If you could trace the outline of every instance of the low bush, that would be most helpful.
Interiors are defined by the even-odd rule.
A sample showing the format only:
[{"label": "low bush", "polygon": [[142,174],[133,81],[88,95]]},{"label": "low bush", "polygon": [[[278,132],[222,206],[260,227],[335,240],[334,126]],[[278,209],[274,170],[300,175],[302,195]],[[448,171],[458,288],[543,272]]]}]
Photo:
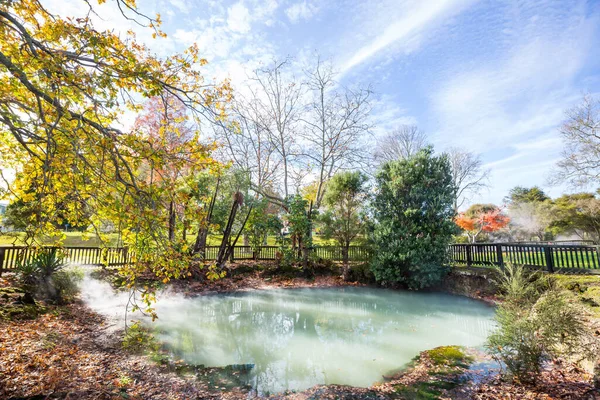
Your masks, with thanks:
[{"label": "low bush", "polygon": [[570,294],[551,285],[538,275],[531,274],[521,266],[508,266],[501,279],[504,301],[498,308],[496,318],[498,328],[488,339],[487,348],[492,357],[505,365],[509,373],[521,381],[534,381],[544,362],[563,356],[570,357],[577,355],[582,359],[593,358],[595,343],[585,323],[586,316],[584,310],[575,302]]},{"label": "low bush", "polygon": [[83,272],[77,268],[68,268],[64,262],[64,256],[57,248],[43,248],[38,250],[31,258],[18,262],[16,271],[23,288],[29,293],[40,299],[52,302],[58,304],[63,304],[72,301],[78,292],[78,284],[83,278]]}]

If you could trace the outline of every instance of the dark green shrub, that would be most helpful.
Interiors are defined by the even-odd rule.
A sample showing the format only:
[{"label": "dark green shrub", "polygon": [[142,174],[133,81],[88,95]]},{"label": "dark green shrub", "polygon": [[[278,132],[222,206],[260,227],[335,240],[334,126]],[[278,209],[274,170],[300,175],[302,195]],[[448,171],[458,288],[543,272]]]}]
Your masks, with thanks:
[{"label": "dark green shrub", "polygon": [[373,205],[375,221],[373,236],[374,247],[371,268],[377,280],[384,284],[401,284],[413,289],[419,289],[438,284],[447,272],[447,248],[456,229],[453,219],[454,213],[453,209],[454,189],[449,162],[446,155],[434,156],[432,148],[427,148],[408,159],[389,162],[383,165],[377,176],[377,191]]}]

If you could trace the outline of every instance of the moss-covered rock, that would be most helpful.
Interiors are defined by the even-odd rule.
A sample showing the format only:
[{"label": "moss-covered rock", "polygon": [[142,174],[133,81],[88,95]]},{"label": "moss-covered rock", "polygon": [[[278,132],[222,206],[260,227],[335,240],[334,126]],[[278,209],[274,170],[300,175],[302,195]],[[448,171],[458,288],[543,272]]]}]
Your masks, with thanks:
[{"label": "moss-covered rock", "polygon": [[474,361],[473,357],[467,353],[463,347],[457,346],[443,346],[422,352],[408,365],[406,370],[391,380],[390,383],[393,387],[395,394],[404,399],[415,400],[428,400],[448,397],[448,392],[466,382],[465,372]]},{"label": "moss-covered rock", "polygon": [[436,365],[457,366],[466,368],[473,362],[473,358],[465,353],[464,348],[457,346],[441,346],[425,352],[433,363]]}]

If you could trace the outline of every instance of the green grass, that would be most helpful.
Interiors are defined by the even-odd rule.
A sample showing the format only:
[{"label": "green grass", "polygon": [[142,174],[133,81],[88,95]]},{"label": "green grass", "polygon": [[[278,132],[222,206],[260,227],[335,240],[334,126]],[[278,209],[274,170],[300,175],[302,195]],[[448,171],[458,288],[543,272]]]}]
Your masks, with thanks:
[{"label": "green grass", "polygon": [[[63,245],[69,247],[91,247],[100,246],[101,242],[97,237],[88,235],[87,238],[80,232],[65,232],[65,237]],[[0,235],[0,245],[23,245],[24,243],[25,233],[17,232],[3,235]],[[57,237],[52,237],[46,236],[39,239],[43,244],[50,245],[57,244],[61,238]],[[116,246],[118,242],[118,236],[115,232],[107,235],[110,241],[109,246]]]},{"label": "green grass", "polygon": [[[65,232],[66,237],[62,245],[69,247],[90,247],[99,246],[103,243],[96,237],[90,236],[86,239],[84,235],[80,232]],[[0,246],[13,245],[23,245],[24,233],[18,232],[8,234],[0,235]],[[336,240],[327,240],[317,235],[313,236],[313,243],[318,246],[338,246]],[[222,235],[210,235],[207,240],[208,246],[216,246],[220,245],[222,239]],[[116,246],[118,243],[118,233],[112,233],[107,235],[110,241],[109,246]],[[46,237],[42,237],[41,240],[44,244],[51,245],[57,243],[60,238]],[[278,244],[275,236],[269,236],[267,239],[267,245],[273,246]],[[188,235],[188,241],[191,245],[195,239],[194,235]],[[237,244],[237,246],[243,245],[243,239],[241,236]]]},{"label": "green grass", "polygon": [[[599,270],[600,261],[596,252],[588,250],[587,253],[583,252],[553,252],[554,268],[557,269],[563,268],[568,269],[572,268],[579,269],[595,269]],[[540,251],[536,251],[527,254],[515,252],[503,252],[502,256],[504,263],[521,264],[538,266],[545,268],[546,263],[544,253]],[[480,266],[478,260],[485,261],[489,260],[495,262],[496,258],[495,254],[487,253],[478,254],[474,253],[472,257],[474,266]]]}]

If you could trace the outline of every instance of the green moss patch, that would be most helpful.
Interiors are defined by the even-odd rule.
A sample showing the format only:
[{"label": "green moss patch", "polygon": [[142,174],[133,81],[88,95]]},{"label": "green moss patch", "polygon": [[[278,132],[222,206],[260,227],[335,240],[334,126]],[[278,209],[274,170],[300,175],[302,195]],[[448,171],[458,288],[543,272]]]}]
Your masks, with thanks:
[{"label": "green moss patch", "polygon": [[458,346],[441,346],[421,353],[411,361],[404,372],[390,380],[389,384],[391,384],[396,395],[403,399],[414,400],[427,400],[443,398],[448,398],[450,392],[457,387],[465,383],[466,379],[465,372],[474,361],[474,357],[466,353],[465,348]]},{"label": "green moss patch", "polygon": [[427,400],[440,399],[444,393],[443,391],[451,390],[460,384],[460,380],[457,378],[455,379],[420,382],[410,385],[401,385],[397,386],[395,392],[399,395],[408,400]]},{"label": "green moss patch", "polygon": [[439,366],[444,365],[466,367],[473,361],[472,357],[468,356],[460,346],[441,346],[426,352],[429,357],[434,364]]},{"label": "green moss patch", "polygon": [[28,320],[35,319],[40,315],[45,313],[49,310],[46,307],[35,301],[31,295],[25,293],[22,288],[7,286],[9,287],[0,287],[0,320]]},{"label": "green moss patch", "polygon": [[600,275],[568,275],[554,274],[550,276],[551,281],[559,287],[567,290],[573,294],[594,316],[596,318],[600,319]]}]

